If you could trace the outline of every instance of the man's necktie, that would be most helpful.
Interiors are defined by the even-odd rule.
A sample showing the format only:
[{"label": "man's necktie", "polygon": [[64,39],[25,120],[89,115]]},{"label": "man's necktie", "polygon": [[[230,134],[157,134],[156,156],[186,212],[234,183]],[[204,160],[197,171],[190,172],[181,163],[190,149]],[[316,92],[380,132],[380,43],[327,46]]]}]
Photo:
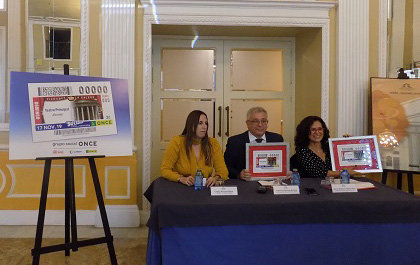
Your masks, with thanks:
[{"label": "man's necktie", "polygon": [[264,140],[262,138],[258,138],[254,140],[258,143],[260,143]]}]

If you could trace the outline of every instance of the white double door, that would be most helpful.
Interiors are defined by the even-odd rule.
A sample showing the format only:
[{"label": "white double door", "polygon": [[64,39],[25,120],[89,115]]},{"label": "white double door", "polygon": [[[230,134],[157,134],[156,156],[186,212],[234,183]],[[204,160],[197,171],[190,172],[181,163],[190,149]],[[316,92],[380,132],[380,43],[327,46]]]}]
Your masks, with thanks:
[{"label": "white double door", "polygon": [[172,137],[182,133],[188,113],[193,110],[198,109],[203,111],[207,114],[209,123],[209,136],[216,138],[224,150],[228,137],[246,131],[246,114],[248,109],[255,106],[264,107],[268,112],[268,130],[282,134],[286,141],[292,141],[295,128],[294,69],[295,62],[294,38],[264,39],[225,39],[221,38],[213,39],[172,38],[158,37],[153,38],[153,50],[152,54],[153,68],[152,115],[152,176],[159,176],[159,169],[163,153]]}]

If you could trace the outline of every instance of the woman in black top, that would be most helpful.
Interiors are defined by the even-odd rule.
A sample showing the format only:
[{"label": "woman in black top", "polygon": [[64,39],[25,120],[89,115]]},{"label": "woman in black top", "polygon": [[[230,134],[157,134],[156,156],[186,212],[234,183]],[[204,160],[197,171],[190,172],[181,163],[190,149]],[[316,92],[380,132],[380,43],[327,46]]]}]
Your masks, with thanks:
[{"label": "woman in black top", "polygon": [[[296,153],[292,158],[292,167],[297,168],[302,178],[303,177],[321,178],[328,176],[338,177],[341,171],[332,171],[329,149],[328,145],[329,131],[324,121],[319,116],[308,116],[302,120],[296,129],[295,143]],[[357,175],[361,173],[350,170],[349,171],[350,175]]]}]

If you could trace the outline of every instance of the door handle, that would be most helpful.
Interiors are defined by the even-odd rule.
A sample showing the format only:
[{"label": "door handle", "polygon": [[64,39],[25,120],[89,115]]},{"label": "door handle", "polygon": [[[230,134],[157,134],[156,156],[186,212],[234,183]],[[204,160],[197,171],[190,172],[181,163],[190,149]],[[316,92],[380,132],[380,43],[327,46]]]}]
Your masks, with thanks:
[{"label": "door handle", "polygon": [[219,129],[217,134],[220,138],[222,134],[221,132],[222,120],[222,107],[220,106],[218,107],[219,115]]},{"label": "door handle", "polygon": [[230,115],[229,110],[229,106],[228,106],[224,109],[226,110],[227,120],[227,129],[225,135],[229,137],[229,113]]}]

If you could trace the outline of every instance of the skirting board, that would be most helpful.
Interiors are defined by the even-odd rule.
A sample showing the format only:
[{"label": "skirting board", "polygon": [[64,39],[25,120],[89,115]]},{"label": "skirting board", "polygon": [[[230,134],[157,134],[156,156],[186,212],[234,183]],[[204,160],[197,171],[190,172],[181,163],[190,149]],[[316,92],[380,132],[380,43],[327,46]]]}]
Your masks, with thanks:
[{"label": "skirting board", "polygon": [[142,225],[142,226],[147,224],[148,221],[150,216],[150,211],[147,211],[144,210],[140,211],[140,225]]},{"label": "skirting board", "polygon": [[[109,221],[110,227],[138,227],[140,223],[140,214],[137,205],[116,205],[114,206],[106,206],[107,216]],[[36,225],[38,217],[38,210],[0,210],[0,225]],[[93,225],[97,227],[102,227],[102,223],[100,217],[99,208],[95,210],[77,210],[76,213],[77,225]],[[45,217],[45,225],[64,225],[64,210],[47,210]]]},{"label": "skirting board", "polygon": [[[105,206],[110,226],[111,227],[138,227],[140,224],[140,212],[137,205],[107,205]],[[95,224],[94,222],[95,227],[103,227],[102,223],[99,208],[97,208],[95,212]]]}]

